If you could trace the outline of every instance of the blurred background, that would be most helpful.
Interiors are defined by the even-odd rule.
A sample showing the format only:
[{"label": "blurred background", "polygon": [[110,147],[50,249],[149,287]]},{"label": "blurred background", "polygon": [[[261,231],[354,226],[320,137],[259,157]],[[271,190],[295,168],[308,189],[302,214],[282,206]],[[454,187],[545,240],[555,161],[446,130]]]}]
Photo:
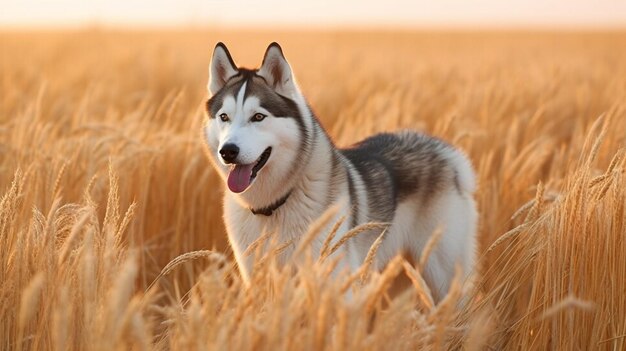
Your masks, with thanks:
[{"label": "blurred background", "polygon": [[159,0],[96,0],[90,1],[68,0],[1,0],[0,27],[41,27],[112,26],[135,27],[158,26],[243,27],[282,27],[286,26],[343,28],[350,27],[370,27],[413,28],[426,27],[463,28],[526,28],[530,27],[555,28],[613,28],[626,26],[626,0],[513,0],[509,1],[487,0],[464,1],[458,0],[429,1],[425,0],[347,0],[341,1],[325,0],[313,1],[265,0],[191,0],[181,1]]}]

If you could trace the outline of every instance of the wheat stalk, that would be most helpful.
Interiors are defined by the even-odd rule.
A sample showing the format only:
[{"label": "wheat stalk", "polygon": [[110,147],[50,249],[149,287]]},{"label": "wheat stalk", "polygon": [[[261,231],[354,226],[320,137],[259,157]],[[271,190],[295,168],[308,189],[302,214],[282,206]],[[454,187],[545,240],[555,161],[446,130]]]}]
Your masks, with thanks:
[{"label": "wheat stalk", "polygon": [[39,272],[32,278],[27,286],[22,292],[21,300],[19,308],[18,330],[17,346],[17,350],[21,350],[23,346],[23,336],[28,323],[35,315],[39,308],[41,298],[41,294],[44,287],[45,279],[43,272]]},{"label": "wheat stalk", "polygon": [[341,216],[335,223],[331,229],[329,233],[325,239],[321,247],[320,254],[320,259],[327,256],[327,253],[329,249],[333,239],[334,239],[341,225],[345,222],[346,218],[346,216]]},{"label": "wheat stalk", "polygon": [[310,225],[307,231],[304,235],[300,240],[294,252],[294,254],[296,257],[301,255],[304,250],[309,247],[312,241],[319,235],[323,228],[327,226],[334,217],[335,217],[339,210],[339,206],[332,206],[325,211],[321,216]]},{"label": "wheat stalk", "polygon": [[335,252],[350,239],[362,233],[375,229],[384,229],[389,225],[386,223],[368,223],[357,226],[349,231],[343,236],[342,236],[340,240],[332,246],[325,257],[332,255]]},{"label": "wheat stalk", "polygon": [[199,250],[185,253],[178,256],[169,262],[160,272],[148,288],[149,289],[162,277],[170,273],[178,266],[184,263],[189,261],[194,260],[201,258],[207,258],[212,261],[219,263],[225,263],[226,259],[223,254],[209,250]]},{"label": "wheat stalk", "polygon": [[439,227],[433,232],[423,249],[420,256],[419,265],[420,272],[423,272],[425,268],[431,253],[439,242],[443,233],[443,228]]}]

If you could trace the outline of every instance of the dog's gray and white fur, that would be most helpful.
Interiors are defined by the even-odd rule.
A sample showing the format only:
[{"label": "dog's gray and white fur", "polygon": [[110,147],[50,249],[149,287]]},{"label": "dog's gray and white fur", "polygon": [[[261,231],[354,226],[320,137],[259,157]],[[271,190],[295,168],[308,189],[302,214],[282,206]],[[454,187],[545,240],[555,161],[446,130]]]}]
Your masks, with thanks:
[{"label": "dog's gray and white fur", "polygon": [[[230,243],[244,280],[249,280],[252,267],[252,256],[245,258],[242,252],[264,232],[278,232],[280,242],[286,242],[305,234],[309,225],[331,206],[339,206],[339,215],[347,215],[335,239],[357,225],[373,221],[390,223],[375,260],[376,268],[381,269],[394,255],[403,254],[417,262],[426,243],[437,228],[443,228],[442,236],[428,259],[424,275],[436,299],[440,299],[449,288],[457,263],[467,275],[473,269],[475,258],[476,209],[472,196],[475,186],[474,176],[470,162],[462,153],[439,139],[408,131],[378,134],[345,149],[337,149],[306,102],[279,45],[273,42],[267,49],[261,67],[255,71],[236,67],[225,45],[218,43],[213,51],[208,88],[212,96],[207,102],[207,118],[205,133],[211,161],[229,187],[224,196],[224,217]],[[341,255],[341,265],[353,270],[361,265],[379,231],[359,235],[349,240],[337,254]],[[326,232],[311,243],[314,254],[318,254],[326,237]],[[295,245],[291,245],[279,258],[283,262],[291,256]]]}]

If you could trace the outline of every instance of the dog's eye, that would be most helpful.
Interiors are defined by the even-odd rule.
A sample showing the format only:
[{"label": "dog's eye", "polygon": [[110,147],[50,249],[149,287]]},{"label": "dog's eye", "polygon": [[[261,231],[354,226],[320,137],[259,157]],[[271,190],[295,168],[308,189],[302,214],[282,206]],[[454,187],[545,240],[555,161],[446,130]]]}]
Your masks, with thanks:
[{"label": "dog's eye", "polygon": [[219,115],[220,120],[223,122],[228,122],[229,120],[229,118],[227,114],[223,113]]},{"label": "dog's eye", "polygon": [[263,119],[267,116],[261,113],[257,113],[253,115],[251,119],[252,122],[259,122],[263,120]]}]

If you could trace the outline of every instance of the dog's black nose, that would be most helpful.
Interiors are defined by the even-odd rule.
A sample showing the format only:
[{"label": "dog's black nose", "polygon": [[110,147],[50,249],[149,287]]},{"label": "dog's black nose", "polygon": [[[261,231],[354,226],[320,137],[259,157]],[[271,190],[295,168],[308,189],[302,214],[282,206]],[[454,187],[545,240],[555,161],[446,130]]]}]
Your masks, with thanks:
[{"label": "dog's black nose", "polygon": [[239,151],[239,149],[237,145],[230,143],[224,145],[223,146],[219,152],[221,156],[226,163],[233,163],[236,158],[237,158]]}]

